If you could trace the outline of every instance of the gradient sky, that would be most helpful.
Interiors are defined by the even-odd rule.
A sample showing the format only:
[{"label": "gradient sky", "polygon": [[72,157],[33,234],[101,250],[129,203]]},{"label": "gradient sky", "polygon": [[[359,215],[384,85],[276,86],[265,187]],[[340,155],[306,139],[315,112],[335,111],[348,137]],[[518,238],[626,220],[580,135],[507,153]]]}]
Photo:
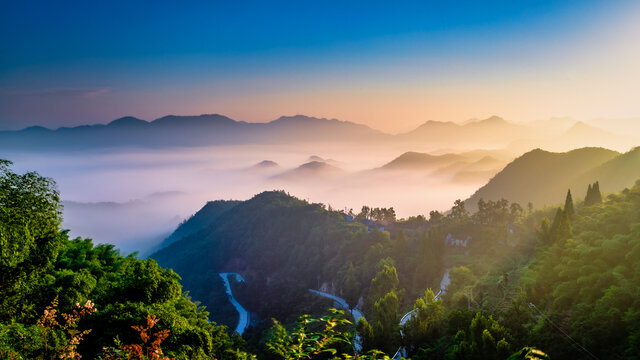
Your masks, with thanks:
[{"label": "gradient sky", "polygon": [[460,121],[497,114],[514,121],[527,121],[567,115],[580,119],[640,116],[640,7],[637,1],[593,0],[426,1],[404,2],[376,1],[253,1],[199,2],[71,1],[38,1],[4,2],[0,18],[0,129],[17,129],[36,124],[53,127],[106,122],[128,114],[149,120],[168,114],[220,113],[242,121],[268,121],[283,115],[301,114],[349,120],[391,132],[406,131],[430,119]]}]

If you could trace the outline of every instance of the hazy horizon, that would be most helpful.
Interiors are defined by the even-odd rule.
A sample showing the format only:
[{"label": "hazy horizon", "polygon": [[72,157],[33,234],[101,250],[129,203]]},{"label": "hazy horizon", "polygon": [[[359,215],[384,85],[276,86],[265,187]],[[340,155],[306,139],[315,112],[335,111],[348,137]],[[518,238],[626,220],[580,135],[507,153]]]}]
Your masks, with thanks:
[{"label": "hazy horizon", "polygon": [[562,2],[544,1],[513,2],[409,3],[390,8],[379,3],[357,3],[287,4],[279,7],[262,4],[206,3],[187,7],[161,2],[152,8],[139,4],[113,2],[97,5],[78,5],[61,13],[44,1],[36,5],[15,4],[0,16],[0,44],[5,51],[0,64],[0,129],[17,129],[32,125],[55,127],[108,122],[125,114],[151,120],[167,114],[220,113],[242,121],[265,122],[285,114],[302,114],[350,121],[391,133],[405,132],[429,120],[458,121],[499,115],[516,122],[526,122],[566,115],[579,119],[640,117],[640,107],[634,95],[640,92],[637,68],[640,56],[636,41],[639,34],[639,5],[632,1],[605,2],[597,0]]}]

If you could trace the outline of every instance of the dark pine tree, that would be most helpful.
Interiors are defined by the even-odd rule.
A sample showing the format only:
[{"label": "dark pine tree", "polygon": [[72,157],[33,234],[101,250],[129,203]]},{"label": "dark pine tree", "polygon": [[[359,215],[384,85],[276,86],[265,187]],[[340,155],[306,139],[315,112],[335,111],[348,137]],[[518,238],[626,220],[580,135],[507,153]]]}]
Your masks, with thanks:
[{"label": "dark pine tree", "polygon": [[602,203],[602,196],[599,187],[599,183],[597,180],[592,187],[593,197],[593,203],[596,204]]},{"label": "dark pine tree", "polygon": [[586,197],[585,196],[584,205],[587,206],[602,203],[602,196],[599,187],[599,182],[596,181],[594,184],[589,184]]},{"label": "dark pine tree", "polygon": [[591,183],[590,185],[589,183],[586,195],[584,200],[584,204],[585,206],[589,206],[592,205],[593,191]]},{"label": "dark pine tree", "polygon": [[572,191],[568,190],[566,197],[564,208],[564,212],[568,215],[569,220],[573,220],[574,214],[575,213],[574,208],[571,192]]}]

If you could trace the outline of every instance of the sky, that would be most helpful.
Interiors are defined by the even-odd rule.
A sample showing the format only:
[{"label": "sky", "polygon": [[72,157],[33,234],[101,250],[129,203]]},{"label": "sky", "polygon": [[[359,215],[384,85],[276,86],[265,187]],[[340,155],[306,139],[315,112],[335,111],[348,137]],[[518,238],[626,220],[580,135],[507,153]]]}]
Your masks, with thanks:
[{"label": "sky", "polygon": [[380,1],[275,1],[137,2],[117,0],[105,2],[69,1],[38,1],[4,2],[0,18],[0,129],[18,129],[34,125],[55,127],[109,122],[126,114],[149,120],[169,114],[183,115],[217,113],[242,121],[266,122],[284,115],[301,114],[352,121],[393,133],[407,131],[428,120],[461,121],[498,115],[513,121],[530,121],[565,115],[579,119],[640,117],[640,41],[640,6],[638,2],[609,0],[435,1],[398,2]]}]

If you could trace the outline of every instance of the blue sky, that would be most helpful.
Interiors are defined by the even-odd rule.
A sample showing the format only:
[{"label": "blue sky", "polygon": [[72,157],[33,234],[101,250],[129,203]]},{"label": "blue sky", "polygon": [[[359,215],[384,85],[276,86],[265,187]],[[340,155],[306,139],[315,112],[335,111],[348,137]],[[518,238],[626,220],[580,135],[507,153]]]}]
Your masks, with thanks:
[{"label": "blue sky", "polygon": [[[102,123],[127,114],[149,119],[167,114],[223,113],[239,120],[266,121],[284,114],[305,113],[310,115],[342,118],[390,131],[400,131],[430,119],[461,120],[498,113],[525,120],[552,115],[593,116],[638,116],[640,110],[617,100],[586,111],[584,106],[594,95],[581,99],[571,97],[564,108],[550,100],[536,113],[515,99],[502,107],[497,99],[504,93],[512,94],[515,83],[544,92],[540,78],[552,89],[557,76],[576,71],[607,78],[606,68],[616,63],[601,63],[603,51],[626,61],[637,54],[628,50],[635,33],[638,7],[629,1],[421,1],[417,2],[359,1],[348,2],[314,1],[145,2],[27,1],[5,4],[0,15],[0,129],[14,129],[36,124],[52,127],[90,123]],[[572,97],[584,84],[575,81],[561,84]],[[472,100],[489,95],[482,107]],[[518,87],[522,98],[532,95]],[[453,109],[468,106],[467,113]],[[604,85],[620,89],[619,83]]]}]

